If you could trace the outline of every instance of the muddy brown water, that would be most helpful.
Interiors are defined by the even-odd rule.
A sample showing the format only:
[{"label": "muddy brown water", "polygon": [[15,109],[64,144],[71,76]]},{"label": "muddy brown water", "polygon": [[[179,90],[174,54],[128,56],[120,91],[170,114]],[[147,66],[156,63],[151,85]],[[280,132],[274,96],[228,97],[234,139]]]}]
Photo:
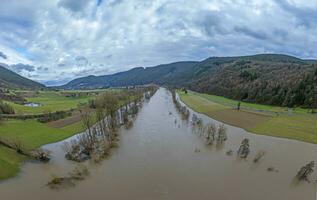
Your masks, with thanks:
[{"label": "muddy brown water", "polygon": [[[65,160],[61,142],[44,146],[53,152],[53,158],[48,164],[26,163],[17,177],[0,183],[0,199],[7,200],[30,199],[35,200],[72,199],[83,200],[91,199],[102,200],[106,199],[135,200],[177,199],[188,200],[194,199],[245,200],[296,200],[300,199],[309,200],[316,200],[316,184],[304,182],[298,184],[293,179],[299,168],[310,160],[317,160],[317,145],[295,141],[251,134],[242,129],[226,125],[228,132],[228,139],[223,147],[207,146],[202,138],[192,132],[192,128],[186,121],[182,121],[171,100],[171,95],[164,89],[159,89],[149,102],[145,104],[137,117],[133,127],[129,130],[120,129],[120,147],[114,150],[111,157],[100,164],[86,163],[90,171],[89,177],[85,180],[80,182],[74,187],[58,190],[53,190],[45,186],[52,175],[59,175],[67,174],[77,164]],[[238,160],[235,155],[229,156],[225,152],[231,149],[235,152],[243,138],[250,138],[251,154],[247,161]],[[258,150],[265,150],[266,154],[256,165],[251,161]],[[205,124],[209,121],[217,122],[203,115],[197,115],[203,118]],[[267,168],[272,166],[280,172],[268,172]],[[310,177],[317,180],[317,172]]]}]

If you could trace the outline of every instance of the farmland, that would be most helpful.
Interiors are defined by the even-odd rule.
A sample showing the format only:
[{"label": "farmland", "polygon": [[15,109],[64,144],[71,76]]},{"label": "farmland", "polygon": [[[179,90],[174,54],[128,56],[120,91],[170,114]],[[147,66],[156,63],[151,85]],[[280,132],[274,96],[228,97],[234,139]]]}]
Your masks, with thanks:
[{"label": "farmland", "polygon": [[31,94],[29,97],[25,97],[26,101],[30,103],[36,103],[40,105],[37,107],[31,107],[11,102],[8,103],[13,107],[17,114],[38,114],[50,112],[61,111],[65,110],[76,109],[79,104],[84,104],[88,102],[90,100],[94,98],[94,95],[70,95],[73,94],[82,94],[85,92],[75,93],[73,91],[70,93],[62,92],[48,91],[41,91],[35,94]]},{"label": "farmland", "polygon": [[236,108],[238,101],[233,100],[213,95],[203,94],[192,92],[186,93],[179,91],[178,93],[182,101],[194,110],[207,115],[217,120],[236,126],[240,127],[252,133],[292,139],[317,144],[317,124],[315,123],[317,120],[317,115],[309,113],[311,110],[300,108],[295,108],[290,112],[287,108],[241,102],[241,108],[238,112]]}]

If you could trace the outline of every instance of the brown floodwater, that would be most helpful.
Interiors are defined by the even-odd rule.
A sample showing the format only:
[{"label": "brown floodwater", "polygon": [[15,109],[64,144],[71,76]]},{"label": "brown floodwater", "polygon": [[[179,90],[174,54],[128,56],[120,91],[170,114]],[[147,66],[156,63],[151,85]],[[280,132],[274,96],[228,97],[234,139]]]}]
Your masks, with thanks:
[{"label": "brown floodwater", "polygon": [[[149,102],[145,103],[137,117],[132,128],[128,130],[120,129],[120,137],[119,148],[115,149],[110,158],[99,164],[90,162],[84,163],[89,167],[90,174],[84,181],[78,182],[77,186],[58,190],[52,190],[45,185],[53,175],[62,176],[72,170],[76,163],[65,160],[62,148],[63,142],[47,145],[46,148],[52,151],[53,158],[48,164],[32,163],[26,163],[17,177],[0,183],[0,199],[7,200],[29,199],[36,200],[90,199],[133,200],[179,199],[184,200],[198,199],[241,200],[316,200],[316,185],[317,173],[313,173],[311,183],[305,182],[298,183],[293,179],[298,170],[309,161],[317,159],[317,145],[295,141],[251,134],[242,129],[226,125],[227,129],[228,139],[223,146],[207,146],[202,138],[193,132],[190,123],[181,120],[181,117],[175,109],[169,92],[164,89],[159,89]],[[235,153],[243,138],[250,138],[251,155],[246,161],[237,159]],[[259,149],[266,151],[265,156],[255,165],[252,160]],[[203,115],[198,114],[206,124],[209,121],[219,124],[219,123]],[[267,168],[272,166],[279,172],[268,172]],[[234,154],[230,156],[226,155],[227,150],[233,150]]]}]

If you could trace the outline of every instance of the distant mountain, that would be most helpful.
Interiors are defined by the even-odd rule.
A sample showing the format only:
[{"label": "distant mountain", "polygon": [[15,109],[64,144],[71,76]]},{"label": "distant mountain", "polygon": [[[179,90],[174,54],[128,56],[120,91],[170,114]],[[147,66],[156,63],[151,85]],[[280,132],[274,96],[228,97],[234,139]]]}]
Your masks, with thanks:
[{"label": "distant mountain", "polygon": [[16,73],[12,71],[11,71],[5,67],[5,64],[0,64],[0,89],[2,86],[2,88],[29,89],[38,89],[45,88],[45,86],[37,82],[31,80],[19,75]]},{"label": "distant mountain", "polygon": [[90,76],[76,79],[61,87],[65,89],[80,89],[137,85],[153,83],[161,85],[167,85],[185,87],[196,91],[228,97],[234,99],[251,102],[275,105],[290,106],[317,107],[317,60],[303,60],[292,56],[277,54],[260,54],[259,55],[232,57],[212,57],[200,62],[180,62],[146,68],[137,68],[111,75],[99,76]]},{"label": "distant mountain", "polygon": [[116,73],[116,74],[100,76],[89,76],[81,78],[76,79],[60,87],[64,89],[87,89],[109,87],[113,87],[128,86],[148,84],[153,83],[162,85],[163,84],[179,85],[182,84],[191,78],[193,66],[199,62],[191,62],[178,62],[169,64],[161,65],[155,67],[141,68],[143,67],[134,68],[128,71]]}]

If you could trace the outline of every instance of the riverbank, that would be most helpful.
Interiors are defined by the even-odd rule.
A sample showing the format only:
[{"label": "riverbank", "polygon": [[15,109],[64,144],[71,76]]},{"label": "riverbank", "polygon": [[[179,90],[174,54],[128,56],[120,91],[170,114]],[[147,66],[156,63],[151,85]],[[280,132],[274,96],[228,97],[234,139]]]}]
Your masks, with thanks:
[{"label": "riverbank", "polygon": [[[18,143],[25,151],[29,151],[40,147],[43,145],[63,140],[74,135],[79,132],[69,131],[65,130],[51,127],[46,124],[38,122],[34,119],[30,120],[17,120],[9,119],[1,122],[0,134],[0,138],[9,141]],[[15,176],[18,171],[20,166],[22,162],[28,159],[28,158],[17,153],[12,149],[2,146],[0,146],[0,180],[9,178]]]},{"label": "riverbank", "polygon": [[242,128],[252,133],[271,136],[292,139],[317,144],[317,116],[313,114],[308,114],[306,109],[297,109],[291,113],[287,111],[287,108],[269,106],[256,104],[244,103],[241,104],[241,110],[237,110],[232,106],[237,105],[237,101],[231,100],[223,97],[219,97],[212,95],[202,94],[194,92],[189,92],[186,94],[183,92],[177,91],[182,101],[194,110],[222,122]]}]

